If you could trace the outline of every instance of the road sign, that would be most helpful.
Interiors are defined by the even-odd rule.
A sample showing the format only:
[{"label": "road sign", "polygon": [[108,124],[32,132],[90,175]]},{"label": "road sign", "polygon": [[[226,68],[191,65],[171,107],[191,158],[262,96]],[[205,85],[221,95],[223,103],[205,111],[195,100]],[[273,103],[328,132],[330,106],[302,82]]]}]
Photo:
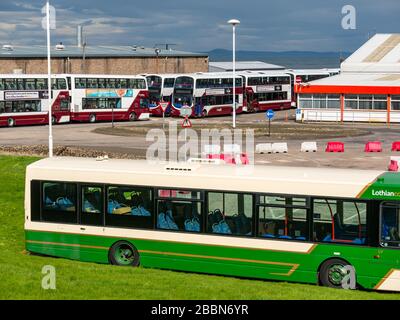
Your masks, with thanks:
[{"label": "road sign", "polygon": [[182,128],[188,128],[192,127],[192,125],[191,121],[190,121],[188,116],[185,116],[185,117],[182,122]]},{"label": "road sign", "polygon": [[180,108],[180,116],[184,117],[188,117],[192,115],[192,108],[188,106],[184,106]]},{"label": "road sign", "polygon": [[164,114],[168,106],[168,102],[160,102],[159,104],[162,109],[162,110]]},{"label": "road sign", "polygon": [[267,110],[266,114],[266,118],[271,119],[274,117],[274,111],[272,109],[268,109],[270,110]]}]

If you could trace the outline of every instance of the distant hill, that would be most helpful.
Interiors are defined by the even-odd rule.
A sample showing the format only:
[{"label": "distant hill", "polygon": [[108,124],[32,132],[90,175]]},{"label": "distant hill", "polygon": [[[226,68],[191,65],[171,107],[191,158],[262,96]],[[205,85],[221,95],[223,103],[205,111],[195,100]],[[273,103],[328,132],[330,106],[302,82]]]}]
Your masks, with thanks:
[{"label": "distant hill", "polygon": [[[340,58],[344,59],[351,55],[351,52],[325,52],[303,51],[284,51],[280,52],[266,51],[246,51],[240,50],[236,52],[236,59],[239,61],[261,61],[284,66],[288,68],[338,68],[340,65]],[[232,61],[232,51],[224,49],[215,49],[205,53],[209,55],[211,61]]]}]

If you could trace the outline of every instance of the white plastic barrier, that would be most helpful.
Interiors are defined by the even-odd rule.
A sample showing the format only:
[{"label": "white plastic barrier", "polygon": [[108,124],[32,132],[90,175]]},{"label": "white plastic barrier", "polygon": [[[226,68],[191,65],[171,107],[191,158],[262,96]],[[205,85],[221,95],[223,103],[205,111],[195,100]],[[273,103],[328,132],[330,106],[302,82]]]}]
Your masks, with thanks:
[{"label": "white plastic barrier", "polygon": [[221,150],[220,145],[204,145],[204,151],[202,151],[206,154],[219,154]]},{"label": "white plastic barrier", "polygon": [[264,154],[265,153],[272,153],[272,144],[270,143],[263,143],[261,144],[257,144],[256,147],[256,153]]},{"label": "white plastic barrier", "polygon": [[236,144],[224,144],[224,153],[239,153],[241,152],[241,148],[240,145]]},{"label": "white plastic barrier", "polygon": [[288,148],[287,143],[273,143],[272,146],[272,152],[275,153],[286,153],[288,152]]},{"label": "white plastic barrier", "polygon": [[301,152],[317,152],[317,142],[303,142],[301,145]]}]

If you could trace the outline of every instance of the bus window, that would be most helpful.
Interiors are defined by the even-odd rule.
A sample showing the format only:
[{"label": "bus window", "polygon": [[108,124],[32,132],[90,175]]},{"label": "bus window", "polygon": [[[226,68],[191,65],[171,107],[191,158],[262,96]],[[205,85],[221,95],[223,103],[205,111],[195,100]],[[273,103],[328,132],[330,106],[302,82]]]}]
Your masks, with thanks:
[{"label": "bus window", "polygon": [[307,206],[307,199],[300,197],[296,198],[268,195],[258,195],[259,205],[258,214],[259,212],[258,234],[260,237],[269,238],[273,238],[304,241],[308,239]]},{"label": "bus window", "polygon": [[314,226],[313,236],[315,241],[328,242],[334,242],[358,244],[364,244],[366,240],[366,216],[367,206],[365,202],[357,202],[344,200],[320,199],[315,199],[313,204]]},{"label": "bus window", "polygon": [[252,236],[253,199],[252,195],[246,194],[229,193],[209,192],[208,195],[208,209],[207,224],[208,222],[207,230],[211,233],[227,234],[240,235],[245,235]]},{"label": "bus window", "polygon": [[259,236],[267,238],[290,239],[303,241],[307,239],[307,210],[302,208],[281,207],[259,206],[259,230],[258,232]]},{"label": "bus window", "polygon": [[71,183],[55,182],[44,182],[42,186],[42,190],[43,194],[42,199],[42,220],[51,222],[72,223],[77,223],[76,200],[76,185]]},{"label": "bus window", "polygon": [[151,229],[153,228],[153,215],[152,194],[152,190],[147,188],[119,186],[113,186],[108,188],[107,211],[105,222],[107,226],[129,227],[133,227]]},{"label": "bus window", "polygon": [[81,213],[81,224],[86,225],[93,225],[102,226],[103,224],[104,211],[103,198],[103,188],[96,186],[83,186],[81,194],[82,196],[81,206],[82,204]]},{"label": "bus window", "polygon": [[25,81],[26,89],[29,90],[34,90],[36,89],[35,80],[36,79],[26,79]]},{"label": "bus window", "polygon": [[86,79],[82,78],[76,78],[75,81],[75,88],[78,89],[85,89],[86,87]]},{"label": "bus window", "polygon": [[381,246],[386,247],[400,247],[400,209],[398,204],[392,203],[384,203],[381,205],[380,226],[380,242]]},{"label": "bus window", "polygon": [[195,201],[169,200],[158,200],[157,205],[157,229],[176,230],[192,232],[201,232],[201,202]]},{"label": "bus window", "polygon": [[5,111],[5,102],[4,101],[0,101],[0,113],[4,113]]},{"label": "bus window", "polygon": [[91,78],[87,79],[87,88],[91,88],[94,89],[98,88],[98,83],[97,78]]}]

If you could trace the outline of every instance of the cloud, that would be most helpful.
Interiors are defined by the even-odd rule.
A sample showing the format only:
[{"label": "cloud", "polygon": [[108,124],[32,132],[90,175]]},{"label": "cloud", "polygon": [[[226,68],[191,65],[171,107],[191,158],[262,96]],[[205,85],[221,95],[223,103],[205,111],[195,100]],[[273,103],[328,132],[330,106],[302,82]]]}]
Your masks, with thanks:
[{"label": "cloud", "polygon": [[[51,4],[57,9],[57,28],[52,34],[52,42],[61,41],[66,44],[75,43],[76,29],[79,24],[84,25],[84,34],[89,44],[106,45],[123,45],[138,44],[152,47],[157,43],[167,42],[178,43],[180,49],[191,51],[205,51],[217,48],[225,48],[230,49],[232,40],[231,28],[226,22],[231,18],[239,18],[241,22],[237,29],[237,48],[241,50],[306,50],[323,51],[354,50],[366,40],[368,33],[379,32],[398,32],[398,18],[400,11],[398,0],[383,0],[379,1],[351,0],[357,11],[357,30],[344,31],[341,27],[341,8],[348,2],[344,0],[333,0],[329,1],[311,0],[296,1],[288,0],[273,1],[255,0],[207,0],[198,1],[178,0],[158,0],[141,2],[120,0],[107,1],[93,0],[52,0]],[[34,44],[45,44],[45,33],[41,26],[43,0],[19,0],[17,1],[1,1],[0,6],[0,43],[10,42],[23,45]]]}]

